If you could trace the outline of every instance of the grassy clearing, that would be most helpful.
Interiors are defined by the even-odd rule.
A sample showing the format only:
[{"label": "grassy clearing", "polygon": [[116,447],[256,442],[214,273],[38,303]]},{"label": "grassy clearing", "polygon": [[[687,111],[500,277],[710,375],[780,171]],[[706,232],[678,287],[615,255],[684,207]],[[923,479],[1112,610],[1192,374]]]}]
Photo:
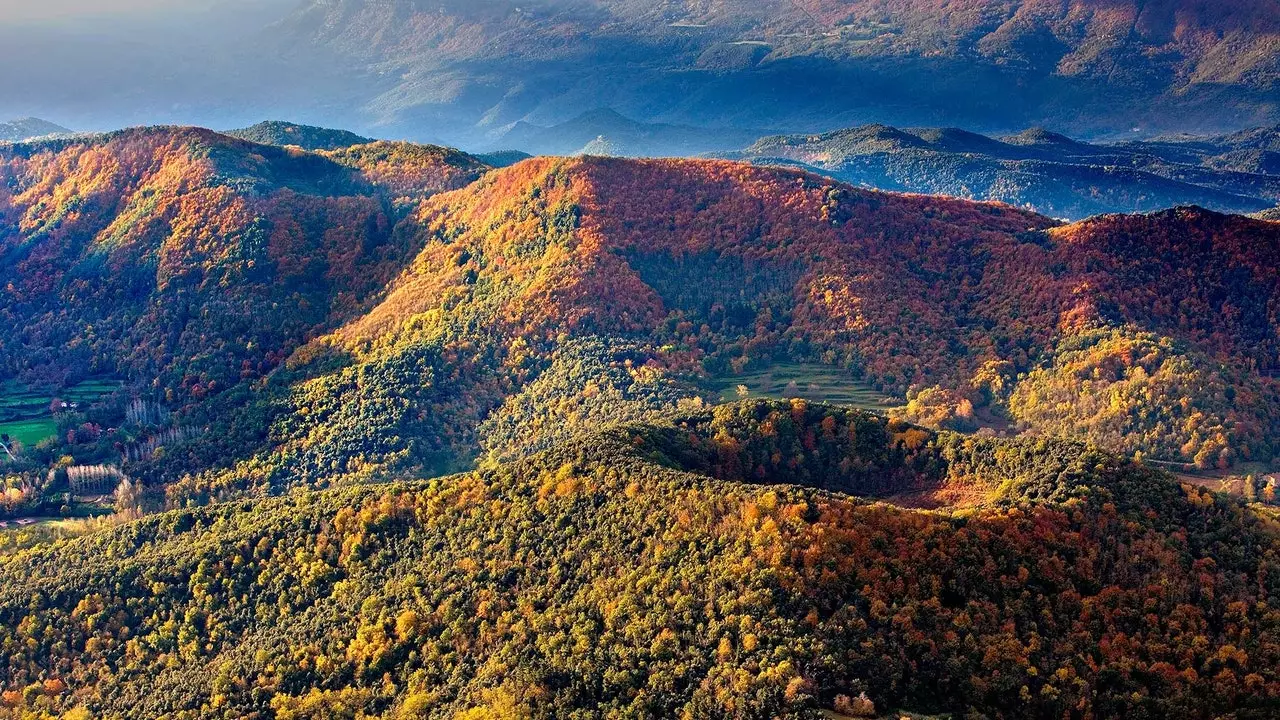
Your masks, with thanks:
[{"label": "grassy clearing", "polygon": [[0,423],[0,434],[6,434],[20,442],[23,446],[30,447],[57,434],[57,427],[53,417],[28,420],[23,420]]},{"label": "grassy clearing", "polygon": [[[884,395],[867,384],[853,379],[848,371],[826,365],[802,363],[776,363],[765,368],[744,373],[713,378],[705,383],[707,388],[718,395],[721,402],[731,402],[744,398],[761,398],[778,399],[797,398],[851,407],[883,413],[889,408],[901,404],[900,400]],[[745,396],[740,391],[740,386],[746,390]]]},{"label": "grassy clearing", "polygon": [[52,393],[33,390],[14,381],[10,381],[0,384],[0,434],[7,434],[27,446],[31,446],[56,435],[57,431],[50,404],[55,396],[67,402],[86,405],[114,392],[120,384],[105,380],[88,380]]}]

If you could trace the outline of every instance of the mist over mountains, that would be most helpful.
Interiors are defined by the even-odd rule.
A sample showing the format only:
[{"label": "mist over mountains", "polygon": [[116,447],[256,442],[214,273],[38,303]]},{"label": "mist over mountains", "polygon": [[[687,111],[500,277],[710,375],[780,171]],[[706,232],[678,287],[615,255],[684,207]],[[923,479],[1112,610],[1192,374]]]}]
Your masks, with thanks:
[{"label": "mist over mountains", "polygon": [[1280,121],[1280,46],[1276,0],[1246,0],[1229,3],[1000,0],[996,2],[840,2],[835,1],[631,2],[624,0],[478,0],[335,0],[251,3],[228,0],[138,10],[79,20],[31,17],[0,28],[1,116],[36,115],[88,130],[166,121],[230,128],[272,116],[369,133],[485,149],[520,122],[552,127],[596,108],[610,108],[639,122],[718,129],[812,132],[875,122],[904,126],[950,125],[1000,133],[1041,125],[1082,137],[1228,131]]}]

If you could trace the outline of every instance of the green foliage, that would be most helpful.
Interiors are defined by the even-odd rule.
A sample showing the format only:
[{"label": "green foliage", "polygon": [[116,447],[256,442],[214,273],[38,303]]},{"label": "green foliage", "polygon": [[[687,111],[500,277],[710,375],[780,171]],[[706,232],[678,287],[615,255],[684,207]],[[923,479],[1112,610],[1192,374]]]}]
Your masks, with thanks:
[{"label": "green foliage", "polygon": [[264,121],[243,129],[228,131],[226,135],[261,144],[284,146],[296,146],[308,151],[325,150],[334,150],[369,143],[374,141],[350,132],[278,121]]},{"label": "green foliage", "polygon": [[1202,353],[1187,350],[1168,338],[1121,329],[1088,330],[1061,340],[1048,366],[1033,371],[1017,383],[1008,401],[1011,416],[1049,434],[1078,436],[1127,453],[1144,452],[1159,458],[1188,460],[1203,468],[1226,468],[1239,458],[1270,458],[1276,451],[1272,441],[1280,431],[1280,421],[1274,387],[1255,381],[1224,364],[1214,363]]},{"label": "green foliage", "polygon": [[[109,532],[0,558],[0,680],[12,709],[82,707],[99,716],[240,717],[270,707],[275,717],[817,717],[817,711],[864,693],[878,706],[1011,717],[1270,717],[1280,701],[1280,593],[1276,532],[1241,505],[1069,442],[984,440],[928,433],[868,415],[800,402],[735,404],[678,418],[668,425],[619,428],[485,471],[421,482],[313,493],[157,515]],[[825,481],[844,462],[862,488],[977,474],[1006,488],[1004,502],[960,516],[897,509],[783,481]],[[726,479],[751,462],[771,463],[774,452],[783,455],[757,486]]]}]

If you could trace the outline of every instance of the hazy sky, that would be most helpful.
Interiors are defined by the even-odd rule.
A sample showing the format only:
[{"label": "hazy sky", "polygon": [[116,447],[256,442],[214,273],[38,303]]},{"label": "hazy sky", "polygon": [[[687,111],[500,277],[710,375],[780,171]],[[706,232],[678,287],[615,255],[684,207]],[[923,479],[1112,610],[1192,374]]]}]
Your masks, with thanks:
[{"label": "hazy sky", "polygon": [[0,122],[16,117],[37,116],[76,130],[103,130],[137,124],[172,123],[230,127],[278,115],[301,115],[313,120],[331,119],[332,109],[321,107],[312,115],[300,112],[324,103],[336,104],[343,101],[311,91],[328,78],[328,69],[317,67],[309,58],[283,55],[267,27],[301,4],[302,0],[0,0]]},{"label": "hazy sky", "polygon": [[0,0],[0,22],[44,22],[81,19],[140,12],[171,12],[175,10],[205,10],[215,5],[235,2],[246,4],[252,0]]}]

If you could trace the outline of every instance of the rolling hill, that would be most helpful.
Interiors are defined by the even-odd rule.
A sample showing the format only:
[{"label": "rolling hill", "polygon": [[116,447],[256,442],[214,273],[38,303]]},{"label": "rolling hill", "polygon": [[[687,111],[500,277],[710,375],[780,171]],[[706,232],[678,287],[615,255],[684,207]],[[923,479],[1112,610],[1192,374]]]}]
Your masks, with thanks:
[{"label": "rolling hill", "polygon": [[935,425],[973,430],[982,427],[1085,439],[1122,452],[1213,469],[1245,462],[1271,463],[1280,408],[1276,392],[1276,225],[1192,208],[1141,216],[1106,216],[1069,226],[1001,205],[863,191],[799,172],[713,161],[542,158],[491,173],[464,190],[429,198],[396,230],[422,249],[368,312],[299,349],[259,391],[247,415],[271,427],[169,458],[169,503],[179,505],[303,485],[328,485],[382,479],[405,473],[436,474],[520,458],[604,423],[646,419],[716,400],[706,384],[779,363],[800,363],[835,370],[846,388],[864,386],[897,400],[899,416]]},{"label": "rolling hill", "polygon": [[[14,146],[6,157],[9,193],[3,197],[8,274],[0,312],[17,332],[0,344],[0,357],[26,383],[56,389],[90,377],[120,381],[125,396],[159,401],[178,413],[176,426],[200,429],[166,443],[164,452],[125,452],[126,466],[155,487],[168,486],[169,504],[503,463],[555,445],[603,422],[643,421],[722,398],[776,365],[792,368],[793,395],[864,397],[910,421],[973,430],[1080,437],[1119,452],[1221,470],[1241,463],[1267,463],[1278,453],[1276,224],[1189,208],[1152,214],[1103,216],[1071,225],[997,204],[872,192],[787,169],[702,160],[532,159],[498,171],[456,151],[401,143],[375,143],[322,153],[259,145],[196,129],[134,130],[94,139]],[[127,423],[118,395],[92,414],[63,420],[55,444],[32,455],[32,473],[61,453],[81,463],[118,462],[122,451],[160,436]]]},{"label": "rolling hill", "polygon": [[308,150],[335,150],[375,142],[371,139],[365,138],[345,130],[337,130],[297,124],[280,121],[265,121],[249,127],[225,132],[226,135],[261,144],[283,146],[296,146]]},{"label": "rolling hill", "polygon": [[[0,148],[0,319],[20,332],[0,337],[5,373],[49,392],[56,435],[4,462],[0,517],[43,521],[0,533],[0,717],[542,718],[597,717],[849,718],[896,711],[977,717],[1271,718],[1280,706],[1280,487],[1249,477],[1247,502],[1178,481],[1138,459],[1213,469],[1272,467],[1280,450],[1280,224],[1191,207],[1065,223],[1004,204],[864,190],[804,171],[718,160],[535,157],[498,170],[450,148],[379,142],[317,152],[259,144],[195,128],[151,128]],[[48,520],[90,507],[116,509],[113,518]],[[33,397],[3,384],[0,402]]]},{"label": "rolling hill", "polygon": [[[796,402],[745,402],[588,435],[522,461],[462,475],[170,512],[81,539],[0,555],[0,676],[6,712],[82,716],[555,718],[579,716],[795,718],[868,717],[894,709],[984,717],[1271,717],[1280,701],[1276,520],[1265,512],[1070,442],[963,438],[855,412]],[[918,511],[891,504],[903,490],[969,498],[963,514]]]},{"label": "rolling hill", "polygon": [[1145,212],[1182,205],[1196,205],[1224,212],[1251,213],[1273,205],[1280,197],[1280,178],[1269,147],[1277,141],[1274,127],[1221,137],[1188,138],[1092,145],[1039,129],[999,139],[951,128],[898,129],[877,124],[822,134],[767,137],[744,149],[720,156],[754,162],[799,165],[860,186],[1006,202],[1055,217],[1078,219],[1104,213]]},{"label": "rolling hill", "polygon": [[466,184],[488,168],[454,151],[416,146],[397,155],[393,146],[373,145],[325,156],[259,145],[195,128],[150,128],[90,137],[0,147],[0,306],[8,332],[0,342],[0,362],[7,372],[34,381],[60,383],[88,374],[119,375],[151,384],[162,395],[180,402],[270,371],[299,343],[353,315],[390,280],[417,249],[392,233],[404,208],[396,202],[410,190],[421,195]]}]

